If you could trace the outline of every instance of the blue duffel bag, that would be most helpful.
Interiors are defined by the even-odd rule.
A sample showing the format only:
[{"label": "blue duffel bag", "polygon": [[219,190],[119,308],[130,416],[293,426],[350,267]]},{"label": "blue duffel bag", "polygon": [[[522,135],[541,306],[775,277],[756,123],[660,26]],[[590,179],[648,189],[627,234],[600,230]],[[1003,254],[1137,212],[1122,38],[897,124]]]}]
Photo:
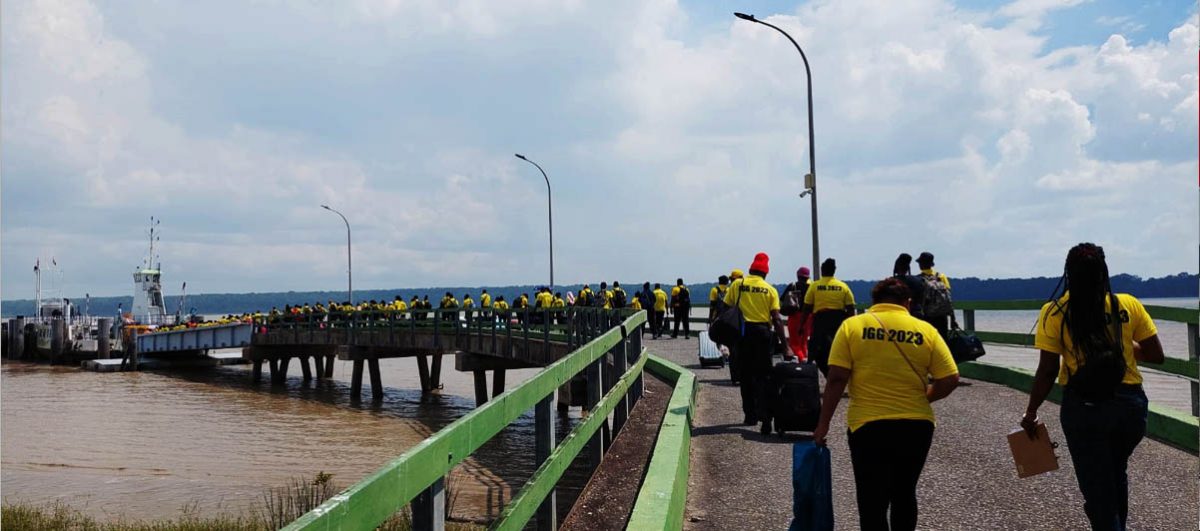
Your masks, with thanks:
[{"label": "blue duffel bag", "polygon": [[793,519],[788,531],[830,531],[834,529],[832,501],[831,457],[827,447],[817,445],[811,441],[796,442],[793,447]]}]

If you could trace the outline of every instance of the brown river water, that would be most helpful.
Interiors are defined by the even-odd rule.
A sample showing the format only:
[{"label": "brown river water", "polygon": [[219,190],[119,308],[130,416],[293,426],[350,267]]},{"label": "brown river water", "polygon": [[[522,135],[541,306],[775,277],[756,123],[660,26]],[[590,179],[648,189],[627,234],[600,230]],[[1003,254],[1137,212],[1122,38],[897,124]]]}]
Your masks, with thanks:
[{"label": "brown river water", "polygon": [[[331,473],[339,486],[350,485],[475,407],[472,375],[453,370],[453,357],[445,357],[442,394],[421,398],[414,358],[384,360],[380,363],[386,394],[382,403],[371,403],[368,383],[361,404],[353,405],[349,397],[350,362],[337,361],[333,380],[303,382],[294,363],[287,386],[275,389],[266,381],[252,385],[247,366],[156,372],[92,373],[77,368],[5,361],[0,368],[0,439],[0,481],[4,501],[40,503],[61,501],[106,521],[121,516],[143,519],[179,516],[186,505],[203,511],[246,512],[257,506],[266,488],[285,485],[294,477],[312,477],[319,471]],[[532,472],[532,416],[529,412],[457,468],[448,480],[454,518],[473,520],[493,518]],[[578,464],[559,489],[560,514],[564,514],[583,481]],[[509,387],[534,375],[534,370],[508,371]],[[580,414],[573,407],[570,419],[561,419],[556,431],[562,438]]]}]

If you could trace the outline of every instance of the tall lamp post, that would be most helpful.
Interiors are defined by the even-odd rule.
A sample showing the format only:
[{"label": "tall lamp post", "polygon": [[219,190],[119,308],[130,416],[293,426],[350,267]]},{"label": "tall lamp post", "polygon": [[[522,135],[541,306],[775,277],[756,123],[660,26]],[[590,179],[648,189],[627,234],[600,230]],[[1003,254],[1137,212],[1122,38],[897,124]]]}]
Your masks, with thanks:
[{"label": "tall lamp post", "polygon": [[764,25],[773,29],[784,35],[795,47],[800,54],[804,63],[807,81],[808,132],[810,171],[805,180],[805,191],[801,193],[800,197],[807,195],[811,196],[812,238],[812,245],[813,263],[812,274],[814,279],[820,278],[819,262],[820,258],[819,249],[818,223],[815,163],[815,147],[813,117],[813,98],[811,72],[807,58],[804,52],[795,40],[784,30],[774,25],[757,19],[752,15],[741,13],[734,13],[737,18]]},{"label": "tall lamp post", "polygon": [[548,198],[548,215],[549,237],[549,262],[550,282],[549,286],[552,292],[554,288],[554,273],[553,250],[553,236],[552,213],[551,187],[546,173],[542,167],[533,161],[520,154],[515,154],[516,157],[532,164],[541,172],[546,182]]},{"label": "tall lamp post", "polygon": [[346,225],[347,235],[347,260],[348,268],[347,272],[348,278],[348,302],[353,305],[352,273],[351,233],[350,225],[344,215],[340,212],[326,205],[321,205],[321,207],[334,213],[340,216]]}]

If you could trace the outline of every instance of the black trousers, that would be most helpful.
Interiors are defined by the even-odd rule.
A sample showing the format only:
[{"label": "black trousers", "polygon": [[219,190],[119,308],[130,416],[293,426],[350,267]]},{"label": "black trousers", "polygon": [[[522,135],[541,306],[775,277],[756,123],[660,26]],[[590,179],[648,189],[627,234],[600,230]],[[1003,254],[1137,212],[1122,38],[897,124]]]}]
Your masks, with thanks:
[{"label": "black trousers", "polygon": [[1060,417],[1064,434],[1075,469],[1075,473],[1084,501],[1084,509],[1093,530],[1125,530],[1128,516],[1128,480],[1127,471],[1129,458],[1145,435],[1147,423],[1148,400],[1141,385],[1121,385],[1112,399],[1089,404],[1069,386],[1064,390]]},{"label": "black trousers", "polygon": [[928,420],[907,419],[870,421],[848,436],[848,440],[855,481],[857,501],[861,530],[910,531],[916,528],[918,510],[916,494],[916,486],[930,449],[934,427]]},{"label": "black trousers", "polygon": [[936,329],[943,339],[945,339],[949,331],[951,319],[949,315],[945,315],[941,316],[920,316],[921,319],[931,324]]},{"label": "black trousers", "polygon": [[809,359],[816,363],[820,371],[827,376],[829,370],[828,363],[830,351],[834,336],[842,323],[847,317],[846,312],[835,310],[828,310],[814,313],[812,324],[812,330],[809,337],[808,348]]},{"label": "black trousers", "polygon": [[738,344],[736,350],[743,413],[752,420],[763,421],[771,421],[769,396],[773,349],[776,335],[768,323],[749,323],[745,323],[745,332]]},{"label": "black trousers", "polygon": [[690,337],[690,324],[689,320],[690,312],[690,307],[683,307],[674,310],[674,323],[672,337],[677,337],[679,333],[681,322],[683,328],[685,337]]},{"label": "black trousers", "polygon": [[663,332],[665,313],[665,311],[654,310],[651,314],[651,321],[652,337],[657,338],[661,336]]}]

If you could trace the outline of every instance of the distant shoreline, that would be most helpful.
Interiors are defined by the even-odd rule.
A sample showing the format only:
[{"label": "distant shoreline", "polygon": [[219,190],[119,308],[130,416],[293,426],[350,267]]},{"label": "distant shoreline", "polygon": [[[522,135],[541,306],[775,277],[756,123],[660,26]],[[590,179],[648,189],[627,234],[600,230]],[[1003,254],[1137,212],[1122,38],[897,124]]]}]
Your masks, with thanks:
[{"label": "distant shoreline", "polygon": [[[281,308],[286,305],[345,300],[345,291],[290,292],[189,294],[182,310],[186,313],[193,309],[200,314],[220,314],[267,311],[274,307]],[[951,278],[954,300],[1043,300],[1049,298],[1059,281],[1058,277],[1044,277],[1001,279]],[[1142,298],[1194,298],[1200,295],[1200,275],[1181,272],[1176,275],[1147,279],[1125,274],[1112,276],[1114,291],[1129,293]],[[404,288],[354,291],[356,302],[371,300],[392,300],[398,294],[408,300],[413,296],[428,297],[436,303],[448,291],[458,297],[467,292],[477,298],[483,288],[494,296],[504,295],[507,300],[522,293],[534,293],[538,285],[515,285],[517,286]],[[128,310],[132,303],[132,296],[116,297],[94,297],[87,301],[89,315],[116,315],[118,307]],[[30,299],[0,301],[0,317],[6,318],[34,314],[34,301]],[[848,284],[859,301],[869,300],[869,291],[875,280],[849,280]],[[707,302],[709,291],[714,282],[689,284],[693,300],[699,303]],[[179,306],[179,296],[169,295],[164,298],[169,312],[173,313]],[[641,282],[621,282],[631,297],[641,286]],[[582,284],[556,286],[556,290],[578,292]],[[82,312],[85,302],[84,297],[70,298]],[[674,285],[668,280],[659,280],[665,286]],[[770,281],[792,280],[781,276]],[[591,288],[598,289],[598,283],[592,283]],[[779,283],[781,291],[785,284]]]}]

